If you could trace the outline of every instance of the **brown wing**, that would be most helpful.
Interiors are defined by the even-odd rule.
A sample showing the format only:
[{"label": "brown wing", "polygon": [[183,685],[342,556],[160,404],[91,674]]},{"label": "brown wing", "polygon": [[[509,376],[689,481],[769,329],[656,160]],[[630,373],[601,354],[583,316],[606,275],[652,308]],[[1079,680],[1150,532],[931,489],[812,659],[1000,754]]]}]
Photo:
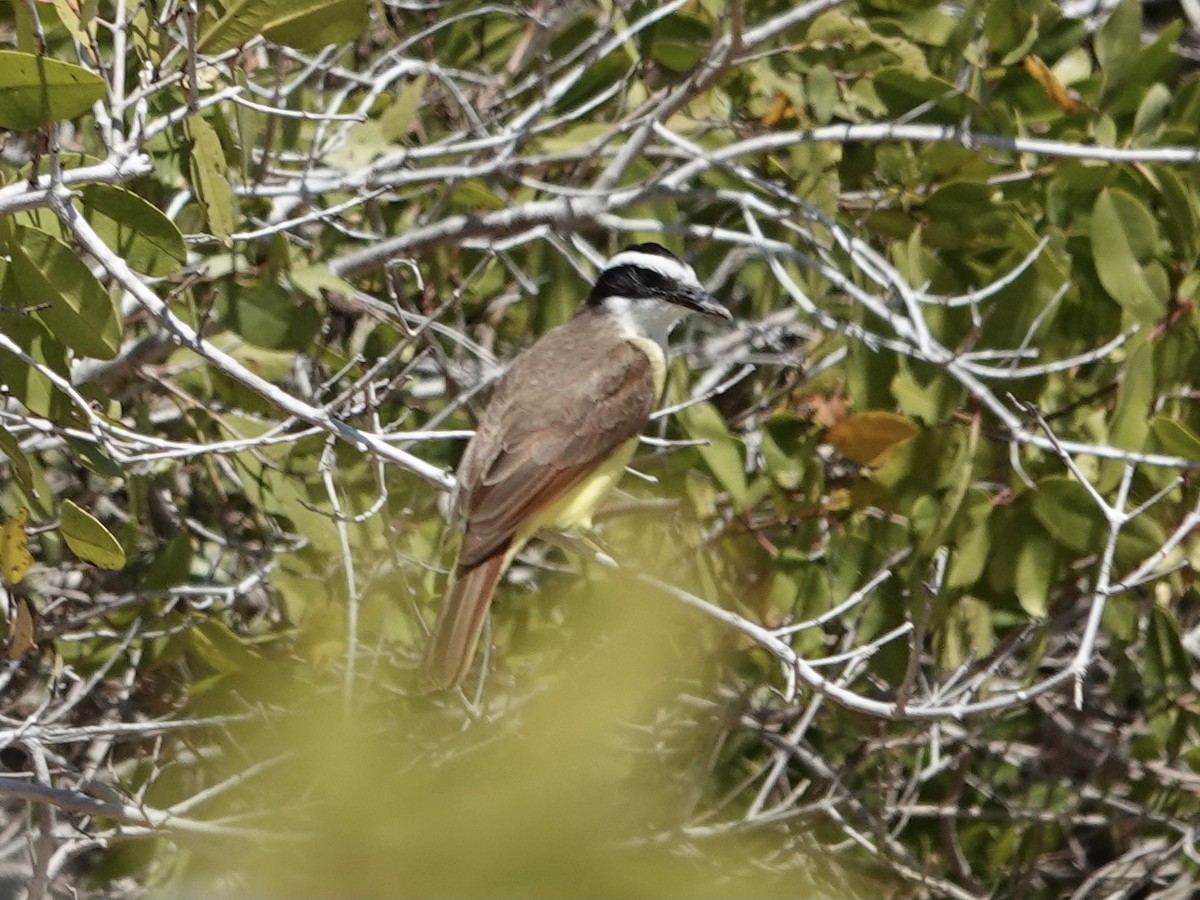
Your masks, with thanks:
[{"label": "brown wing", "polygon": [[[460,509],[467,523],[459,560],[459,568],[469,568],[507,548],[523,522],[587,478],[618,446],[642,431],[656,400],[652,365],[643,350],[617,337],[616,326],[601,317],[585,313],[560,328],[546,334],[515,361],[498,386],[460,466]],[[540,398],[535,405],[523,401],[519,410],[513,403],[516,396]]]}]

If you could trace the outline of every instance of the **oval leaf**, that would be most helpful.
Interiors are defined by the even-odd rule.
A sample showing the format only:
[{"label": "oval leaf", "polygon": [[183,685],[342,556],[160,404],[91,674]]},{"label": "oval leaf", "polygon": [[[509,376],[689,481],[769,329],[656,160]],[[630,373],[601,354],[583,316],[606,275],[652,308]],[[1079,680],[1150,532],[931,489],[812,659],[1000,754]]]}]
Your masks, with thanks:
[{"label": "oval leaf", "polygon": [[1033,498],[1032,508],[1033,514],[1059,544],[1081,553],[1095,553],[1102,549],[1106,527],[1103,516],[1083,486],[1069,476],[1051,476],[1039,482]]},{"label": "oval leaf", "polygon": [[205,212],[210,232],[221,240],[233,233],[233,193],[227,174],[227,163],[217,132],[209,123],[199,116],[193,116],[186,121],[185,130],[191,142],[189,164],[192,186]]},{"label": "oval leaf", "polygon": [[222,319],[231,329],[253,345],[269,349],[303,351],[310,347],[322,321],[321,314],[314,304],[301,298],[300,303],[291,293],[276,285],[257,285],[243,286],[230,282],[218,290],[216,307]]},{"label": "oval leaf", "polygon": [[28,549],[28,541],[23,527],[28,517],[28,508],[21,507],[14,516],[5,520],[0,526],[0,574],[6,584],[14,585],[22,581],[34,561]]},{"label": "oval leaf", "polygon": [[7,467],[9,475],[15,479],[27,493],[33,489],[32,478],[32,473],[29,462],[14,436],[4,428],[0,426],[0,453],[4,457],[3,462]]},{"label": "oval leaf", "polygon": [[309,0],[301,3],[292,2],[280,17],[263,29],[264,36],[274,42],[305,51],[316,51],[329,44],[350,42],[356,40],[366,29],[369,23],[367,4],[362,0]]},{"label": "oval leaf", "polygon": [[1185,690],[1190,680],[1194,664],[1188,651],[1182,644],[1180,627],[1169,611],[1155,608],[1150,611],[1147,624],[1145,651],[1147,684],[1156,688],[1168,688],[1174,690]]},{"label": "oval leaf", "polygon": [[[53,338],[42,323],[31,313],[22,310],[27,305],[24,295],[17,284],[13,266],[5,266],[0,262],[0,271],[6,270],[5,278],[0,283],[0,331],[39,364],[65,377],[70,377],[66,349]],[[10,395],[18,399],[29,411],[42,416],[50,416],[57,391],[46,377],[20,357],[0,348],[0,383]]]},{"label": "oval leaf", "polygon": [[105,96],[105,84],[99,76],[79,66],[40,56],[16,51],[0,50],[0,127],[18,131],[32,130],[57,121],[73,118],[88,110],[91,105]]},{"label": "oval leaf", "polygon": [[1181,422],[1163,415],[1156,415],[1150,422],[1150,428],[1159,445],[1164,452],[1194,461],[1200,461],[1200,437]]},{"label": "oval leaf", "polygon": [[1104,92],[1109,95],[1127,78],[1134,66],[1142,41],[1142,11],[1138,0],[1122,0],[1112,10],[1107,19],[1096,33],[1094,40],[1095,52],[1104,76]]},{"label": "oval leaf", "polygon": [[1124,196],[1118,204],[1111,189],[1104,189],[1098,196],[1092,212],[1091,227],[1091,239],[1095,264],[1100,281],[1105,290],[1126,312],[1135,323],[1150,324],[1161,318],[1165,312],[1165,299],[1156,294],[1138,261],[1136,251],[1145,239],[1141,231],[1148,214],[1130,216],[1130,209],[1144,209],[1140,202],[1130,196]]},{"label": "oval leaf", "polygon": [[1153,358],[1154,347],[1150,344],[1142,344],[1131,353],[1126,362],[1110,429],[1109,440],[1114,446],[1138,452],[1143,448],[1149,429],[1148,422],[1155,396],[1155,370]]},{"label": "oval leaf", "polygon": [[93,516],[69,500],[64,500],[61,509],[61,531],[67,544],[75,555],[101,568],[115,570],[123,567],[126,560],[124,551],[117,539]]},{"label": "oval leaf", "polygon": [[1055,571],[1055,547],[1053,541],[1042,533],[1032,533],[1025,536],[1018,555],[1014,577],[1014,588],[1019,604],[1026,613],[1035,618],[1044,618],[1048,611],[1048,600]]},{"label": "oval leaf", "polygon": [[20,226],[16,229],[17,239],[11,244],[12,270],[7,281],[15,283],[28,305],[50,304],[36,313],[56,340],[80,354],[100,359],[112,359],[120,346],[121,323],[116,301],[95,278],[74,250],[39,229]]},{"label": "oval leaf", "polygon": [[53,4],[62,24],[70,33],[72,38],[82,46],[90,46],[95,29],[95,6],[90,10],[86,11],[80,7],[85,0],[53,0]]},{"label": "oval leaf", "polygon": [[83,188],[81,192],[85,217],[110,247],[123,257],[132,268],[147,275],[160,277],[176,273],[187,261],[186,247],[181,232],[160,210],[133,192],[112,185],[92,184]]},{"label": "oval leaf", "polygon": [[368,25],[366,0],[237,0],[226,5],[223,16],[202,29],[198,49],[203,54],[217,54],[242,46],[260,33],[265,33],[273,40],[302,49],[318,49],[326,44],[354,40]]},{"label": "oval leaf", "polygon": [[712,40],[711,28],[702,20],[683,13],[678,13],[657,23],[646,40],[648,55],[669,70],[678,74],[685,73],[697,64],[705,54]]},{"label": "oval leaf", "polygon": [[861,465],[875,464],[896,445],[917,435],[921,429],[913,421],[901,415],[881,410],[872,410],[850,415],[832,427],[825,437],[844,456]]}]

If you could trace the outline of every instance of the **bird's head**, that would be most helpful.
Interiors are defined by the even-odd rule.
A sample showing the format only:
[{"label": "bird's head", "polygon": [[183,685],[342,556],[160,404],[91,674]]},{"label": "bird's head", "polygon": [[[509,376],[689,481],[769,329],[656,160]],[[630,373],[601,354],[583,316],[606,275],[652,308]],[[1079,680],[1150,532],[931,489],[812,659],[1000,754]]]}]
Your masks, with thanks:
[{"label": "bird's head", "polygon": [[657,243],[648,242],[631,245],[620,251],[607,262],[588,298],[588,307],[611,314],[626,327],[640,335],[664,342],[671,327],[687,315],[694,312],[728,320],[732,318],[728,310],[703,288],[691,266]]}]

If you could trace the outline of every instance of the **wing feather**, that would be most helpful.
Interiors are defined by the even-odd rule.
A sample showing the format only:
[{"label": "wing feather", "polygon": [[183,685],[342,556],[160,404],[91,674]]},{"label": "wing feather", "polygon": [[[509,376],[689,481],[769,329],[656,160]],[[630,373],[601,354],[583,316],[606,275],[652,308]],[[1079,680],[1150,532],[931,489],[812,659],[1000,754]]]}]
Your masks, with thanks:
[{"label": "wing feather", "polygon": [[[586,479],[620,445],[641,432],[656,402],[652,364],[643,350],[629,342],[598,341],[597,328],[612,327],[598,320],[594,327],[561,328],[548,334],[516,360],[499,384],[460,465],[460,511],[467,523],[459,563],[465,569],[476,565],[508,547],[523,523]],[[514,409],[513,400],[518,388],[522,397],[539,396],[542,401],[533,408]],[[570,361],[571,368],[563,371],[563,360]]]}]

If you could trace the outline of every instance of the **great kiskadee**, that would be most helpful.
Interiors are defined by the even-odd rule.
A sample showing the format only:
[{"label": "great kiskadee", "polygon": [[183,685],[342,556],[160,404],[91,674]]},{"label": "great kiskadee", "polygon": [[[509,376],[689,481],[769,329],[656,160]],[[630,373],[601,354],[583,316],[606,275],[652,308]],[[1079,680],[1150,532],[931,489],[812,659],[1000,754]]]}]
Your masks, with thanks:
[{"label": "great kiskadee", "polygon": [[591,528],[591,516],[631,459],[640,433],[661,396],[666,372],[666,345],[669,329],[692,311],[729,320],[731,313],[704,290],[692,268],[656,242],[629,246],[609,260],[583,305],[570,321],[547,332],[516,358],[496,386],[458,469],[457,515],[465,523],[461,548],[424,656],[424,688],[434,690],[457,686],[469,670],[496,585],[521,547],[541,528]]}]

